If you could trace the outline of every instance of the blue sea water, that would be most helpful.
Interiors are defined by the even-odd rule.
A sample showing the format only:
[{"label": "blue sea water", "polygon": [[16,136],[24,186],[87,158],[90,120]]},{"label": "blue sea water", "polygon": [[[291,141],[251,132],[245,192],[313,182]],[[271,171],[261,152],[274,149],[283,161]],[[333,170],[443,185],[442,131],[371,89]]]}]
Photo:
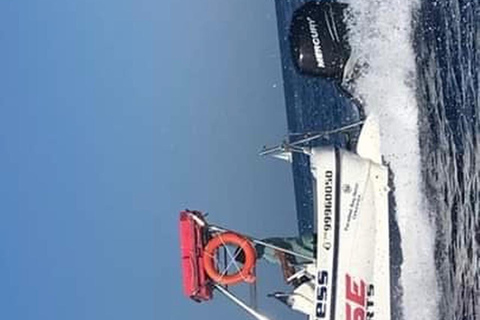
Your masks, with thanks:
[{"label": "blue sea water", "polygon": [[[277,0],[276,5],[289,129],[290,133],[327,130],[357,121],[365,114],[374,114],[380,119],[382,140],[382,153],[392,172],[395,189],[395,209],[394,218],[399,229],[399,237],[394,239],[401,251],[398,255],[398,283],[395,283],[393,295],[398,306],[394,309],[395,318],[414,319],[479,319],[480,315],[480,157],[478,142],[480,130],[480,85],[479,81],[480,55],[480,0],[351,0],[347,20],[352,51],[364,68],[347,94],[331,81],[301,76],[296,71],[291,61],[288,43],[288,27],[292,12],[305,1],[293,0]],[[299,233],[311,231],[313,223],[313,209],[312,190],[308,169],[308,158],[295,154],[293,166]],[[338,135],[318,142],[350,148],[349,137]],[[363,103],[360,109],[350,100],[349,93]]]},{"label": "blue sea water", "polygon": [[480,319],[480,155],[478,142],[480,131],[480,84],[479,80],[480,64],[480,2],[472,0],[443,0],[441,1],[423,1],[419,10],[414,42],[418,71],[417,87],[420,117],[423,171],[425,188],[436,226],[436,241],[435,260],[440,292],[439,307],[439,316],[443,319]]}]

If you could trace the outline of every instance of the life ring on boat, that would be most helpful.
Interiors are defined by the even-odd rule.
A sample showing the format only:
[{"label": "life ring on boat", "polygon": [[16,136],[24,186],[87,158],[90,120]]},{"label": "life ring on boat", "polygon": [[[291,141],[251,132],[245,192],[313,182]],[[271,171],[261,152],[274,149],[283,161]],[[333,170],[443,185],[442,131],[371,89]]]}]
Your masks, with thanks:
[{"label": "life ring on boat", "polygon": [[[218,235],[211,239],[207,244],[204,249],[203,261],[206,274],[215,282],[224,285],[234,285],[243,282],[252,283],[255,281],[254,268],[256,261],[256,251],[248,239],[233,232],[226,232]],[[238,272],[231,274],[224,274],[220,273],[215,264],[215,257],[218,249],[228,244],[238,246],[243,251],[245,258],[243,265]]]}]

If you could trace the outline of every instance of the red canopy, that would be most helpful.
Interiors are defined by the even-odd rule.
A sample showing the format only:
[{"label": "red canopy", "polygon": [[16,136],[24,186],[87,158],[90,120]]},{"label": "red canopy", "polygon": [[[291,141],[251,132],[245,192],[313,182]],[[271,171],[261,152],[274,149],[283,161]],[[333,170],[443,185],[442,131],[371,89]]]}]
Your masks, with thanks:
[{"label": "red canopy", "polygon": [[196,220],[192,217],[199,216],[197,212],[184,211],[180,213],[180,223],[179,227],[183,278],[183,283],[184,293],[189,297],[198,302],[212,300],[212,289],[208,283],[206,274],[204,270],[203,259],[204,237],[204,227],[198,224]]}]

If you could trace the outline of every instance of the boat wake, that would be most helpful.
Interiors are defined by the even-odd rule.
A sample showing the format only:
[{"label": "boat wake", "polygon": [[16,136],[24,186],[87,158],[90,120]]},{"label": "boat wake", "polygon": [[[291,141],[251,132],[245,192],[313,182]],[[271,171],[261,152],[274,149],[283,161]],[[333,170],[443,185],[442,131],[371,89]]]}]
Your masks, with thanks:
[{"label": "boat wake", "polygon": [[352,84],[353,94],[362,101],[367,115],[374,115],[379,119],[381,134],[381,146],[382,152],[394,175],[396,217],[400,231],[403,260],[401,267],[400,288],[391,288],[401,293],[402,307],[400,311],[405,319],[437,319],[437,303],[439,296],[436,279],[434,256],[435,227],[427,207],[422,184],[418,121],[418,109],[415,92],[415,54],[413,48],[412,18],[418,6],[418,0],[367,0],[365,1],[351,1],[348,20],[349,38],[352,48],[352,55],[356,60],[356,65],[362,65],[362,70],[356,77]]}]

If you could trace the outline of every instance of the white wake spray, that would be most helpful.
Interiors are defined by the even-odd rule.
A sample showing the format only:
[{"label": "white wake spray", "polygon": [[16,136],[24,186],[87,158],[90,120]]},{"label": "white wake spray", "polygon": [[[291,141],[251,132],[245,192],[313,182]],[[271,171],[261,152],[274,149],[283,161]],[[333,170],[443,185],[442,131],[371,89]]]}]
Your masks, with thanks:
[{"label": "white wake spray", "polygon": [[406,320],[429,320],[437,319],[437,306],[438,292],[436,280],[434,258],[434,226],[430,221],[422,191],[419,144],[418,111],[415,93],[415,57],[412,40],[413,34],[412,17],[418,5],[418,0],[350,0],[350,16],[348,21],[349,33],[349,40],[352,46],[353,54],[364,67],[353,83],[355,95],[361,98],[367,114],[375,114],[380,120],[382,153],[394,173],[395,195],[397,206],[397,217],[401,233],[403,257],[401,284],[403,288],[403,313]]}]

